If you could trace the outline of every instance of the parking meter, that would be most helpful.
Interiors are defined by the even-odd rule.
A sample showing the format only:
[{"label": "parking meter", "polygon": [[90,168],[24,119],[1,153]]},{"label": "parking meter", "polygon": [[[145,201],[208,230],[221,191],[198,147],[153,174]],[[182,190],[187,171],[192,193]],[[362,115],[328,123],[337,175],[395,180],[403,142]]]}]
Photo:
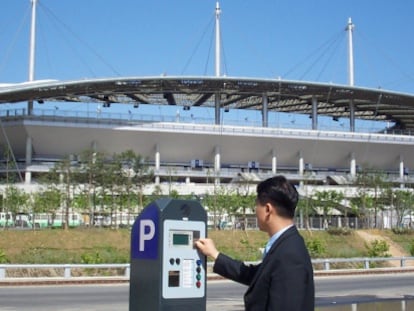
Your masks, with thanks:
[{"label": "parking meter", "polygon": [[192,200],[159,199],[148,205],[136,219],[131,231],[131,261],[129,311],[136,311],[176,310],[185,311],[206,311],[206,257],[195,248],[194,244],[197,239],[206,237],[207,219],[206,212],[198,201]]}]

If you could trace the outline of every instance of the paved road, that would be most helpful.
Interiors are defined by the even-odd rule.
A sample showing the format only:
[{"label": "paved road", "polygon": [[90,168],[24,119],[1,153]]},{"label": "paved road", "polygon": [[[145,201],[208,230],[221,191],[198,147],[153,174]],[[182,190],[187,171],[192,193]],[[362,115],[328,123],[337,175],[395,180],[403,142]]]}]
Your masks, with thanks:
[{"label": "paved road", "polygon": [[[61,286],[40,286],[0,287],[0,311],[53,311],[57,310],[64,311],[91,311],[95,310],[104,311],[128,311],[129,284],[125,284],[117,285],[83,285]],[[372,301],[376,299],[399,298],[414,299],[414,274],[403,274],[399,275],[378,275],[316,278],[316,286],[317,306],[326,306],[363,301]],[[230,311],[243,310],[242,296],[246,288],[241,285],[226,281],[214,281],[208,283],[207,294],[207,310],[217,310]],[[414,309],[414,301],[411,301],[409,310]]]}]

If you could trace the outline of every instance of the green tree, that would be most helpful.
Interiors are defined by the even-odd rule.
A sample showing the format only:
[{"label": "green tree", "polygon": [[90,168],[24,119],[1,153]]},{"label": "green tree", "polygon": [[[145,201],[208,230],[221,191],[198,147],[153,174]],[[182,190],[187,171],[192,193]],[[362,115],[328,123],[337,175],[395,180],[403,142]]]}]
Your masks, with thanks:
[{"label": "green tree", "polygon": [[[234,189],[228,187],[222,186],[215,186],[213,192],[214,193],[207,193],[203,196],[202,200],[202,204],[208,209],[209,216],[211,217],[213,223],[212,224],[215,229],[221,229],[224,224],[222,221],[224,218],[228,218],[235,214],[237,210],[240,203],[237,199]],[[194,198],[194,195],[191,196]]]},{"label": "green tree", "polygon": [[136,174],[134,178],[135,185],[136,185],[138,189],[139,199],[139,205],[141,209],[142,209],[144,205],[143,201],[144,197],[144,188],[147,184],[151,183],[154,177],[154,174],[148,163],[148,160],[139,155],[138,156],[136,162],[135,160],[135,165],[134,170]]},{"label": "green tree", "polygon": [[[23,212],[28,213],[28,205],[30,196],[22,190],[14,186],[7,186],[4,193],[3,198],[3,206],[6,212],[12,212],[13,214],[14,220],[16,215],[19,212]],[[5,229],[7,227],[7,223],[6,225]]]},{"label": "green tree", "polygon": [[233,212],[234,214],[238,214],[242,217],[243,221],[243,225],[242,228],[247,229],[248,225],[248,214],[252,215],[252,213],[255,213],[255,204],[256,196],[254,193],[250,193],[246,192],[241,194],[236,192],[236,193],[232,195],[233,199],[232,198],[233,206]]},{"label": "green tree", "polygon": [[155,200],[163,197],[162,189],[160,185],[155,185],[154,189],[151,195],[153,200]]},{"label": "green tree", "polygon": [[304,225],[307,230],[310,230],[310,216],[312,213],[314,206],[314,202],[311,197],[307,196],[304,196],[299,199],[297,206],[297,211],[300,215],[300,217],[303,217],[303,221]]},{"label": "green tree", "polygon": [[135,175],[134,167],[134,163],[136,159],[136,155],[134,151],[128,150],[123,152],[117,157],[120,162],[120,165],[122,173],[121,177],[124,191],[121,192],[121,196],[125,197],[126,205],[127,210],[129,215],[131,213],[133,204],[136,205],[137,200],[135,199],[136,195],[134,191],[134,183],[133,179]]},{"label": "green tree", "polygon": [[338,207],[338,206],[343,199],[344,197],[343,193],[332,190],[327,191],[323,190],[325,191],[316,191],[313,197],[315,201],[315,205],[322,208],[323,217],[323,221],[325,225],[327,222],[327,216],[332,209]]},{"label": "green tree", "polygon": [[410,215],[413,207],[414,201],[414,194],[410,191],[406,189],[405,190],[401,189],[392,189],[390,188],[383,192],[382,198],[384,203],[385,204],[395,210],[396,216],[396,223],[397,227],[401,227],[403,222],[404,216]]},{"label": "green tree", "polygon": [[172,189],[169,194],[169,198],[170,197],[174,199],[179,199],[180,196],[178,191],[174,189]]},{"label": "green tree", "polygon": [[222,186],[215,187],[214,200],[216,214],[216,218],[217,222],[215,225],[220,229],[224,229],[225,222],[223,224],[224,219],[229,218],[237,203],[235,201],[234,190],[228,187]]},{"label": "green tree", "polygon": [[62,193],[62,199],[64,210],[65,220],[63,226],[66,231],[69,227],[69,218],[70,210],[75,191],[77,186],[82,178],[82,167],[79,166],[79,163],[71,160],[70,156],[67,156],[60,162],[56,164],[52,171],[52,175],[59,176],[59,180],[65,190]]},{"label": "green tree", "polygon": [[360,189],[358,195],[350,200],[351,202],[351,206],[356,212],[362,221],[363,225],[366,227],[371,227],[370,222],[369,212],[373,207],[374,203],[374,199],[373,198],[366,190],[367,189]]},{"label": "green tree", "polygon": [[233,212],[236,212],[243,217],[243,225],[242,227],[246,230],[248,226],[248,214],[252,215],[251,214],[255,212],[255,203],[256,195],[255,190],[256,186],[256,182],[252,179],[247,178],[244,176],[237,181],[234,199],[235,200]]},{"label": "green tree", "polygon": [[[53,185],[49,185],[47,189],[43,191],[36,192],[33,196],[32,219],[35,219],[35,215],[41,213],[51,213],[52,217],[51,221],[53,222],[57,211],[60,207],[62,198],[62,194],[60,189]],[[33,230],[35,227],[33,225]]]},{"label": "green tree", "polygon": [[208,211],[208,213],[213,229],[217,229],[220,218],[220,208],[217,203],[217,200],[215,195],[215,191],[214,189],[212,193],[207,192],[204,196],[203,200],[204,204],[204,206]]},{"label": "green tree", "polygon": [[104,164],[104,172],[101,176],[102,198],[102,204],[105,208],[109,208],[111,218],[111,226],[118,227],[118,220],[117,220],[119,208],[119,201],[121,190],[120,186],[122,182],[123,178],[123,173],[122,162],[120,159],[119,155],[115,154],[114,155],[111,160]]},{"label": "green tree", "polygon": [[80,156],[79,159],[81,167],[82,176],[82,180],[84,187],[80,192],[83,193],[83,196],[77,198],[76,202],[78,207],[87,209],[89,216],[89,225],[93,227],[93,223],[95,216],[96,206],[97,188],[102,186],[103,177],[101,176],[106,173],[105,166],[105,154],[102,152],[98,152],[91,148],[83,151]]},{"label": "green tree", "polygon": [[356,184],[359,188],[360,196],[372,198],[372,206],[365,206],[374,210],[374,223],[373,228],[379,228],[378,219],[378,212],[383,206],[381,199],[381,195],[385,188],[391,187],[386,181],[385,176],[383,172],[365,170],[357,175]]}]

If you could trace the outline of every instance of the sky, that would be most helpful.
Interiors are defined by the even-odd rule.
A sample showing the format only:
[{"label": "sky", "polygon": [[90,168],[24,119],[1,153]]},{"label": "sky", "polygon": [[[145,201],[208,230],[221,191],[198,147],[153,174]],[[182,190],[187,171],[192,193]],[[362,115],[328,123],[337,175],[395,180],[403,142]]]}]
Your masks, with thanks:
[{"label": "sky", "polygon": [[[355,26],[354,33],[355,86],[378,88],[414,94],[414,40],[412,40],[414,28],[414,1],[408,0],[253,0],[221,0],[222,71],[226,76],[283,79],[348,84],[347,54],[348,44],[345,28],[350,16]],[[216,0],[38,0],[35,78],[65,80],[122,76],[157,76],[161,75],[214,76],[214,20]],[[0,21],[0,84],[28,81],[29,40],[31,0],[1,0],[0,7],[2,14]]]}]

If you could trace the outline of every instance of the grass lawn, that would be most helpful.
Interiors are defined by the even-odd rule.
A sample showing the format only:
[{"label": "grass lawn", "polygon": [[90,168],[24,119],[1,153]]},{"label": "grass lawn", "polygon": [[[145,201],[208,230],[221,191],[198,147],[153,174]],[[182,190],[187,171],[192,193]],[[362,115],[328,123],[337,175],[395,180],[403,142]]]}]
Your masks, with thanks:
[{"label": "grass lawn", "polygon": [[[0,231],[0,262],[17,263],[129,263],[130,251],[130,231],[126,229],[113,230],[109,229],[72,229],[67,231],[57,229],[53,230],[29,231],[20,231],[8,230]],[[301,233],[304,238],[313,257],[323,258],[342,257],[360,257],[367,256],[367,250],[364,242],[354,233],[347,235],[334,235],[324,231],[310,231],[302,230]],[[260,248],[263,248],[268,238],[265,233],[253,230],[248,231],[214,230],[207,234],[214,240],[219,250],[235,258],[246,261],[253,261],[260,260],[261,256]],[[385,230],[380,232],[404,247],[408,251],[414,239],[414,235],[399,235]]]}]

